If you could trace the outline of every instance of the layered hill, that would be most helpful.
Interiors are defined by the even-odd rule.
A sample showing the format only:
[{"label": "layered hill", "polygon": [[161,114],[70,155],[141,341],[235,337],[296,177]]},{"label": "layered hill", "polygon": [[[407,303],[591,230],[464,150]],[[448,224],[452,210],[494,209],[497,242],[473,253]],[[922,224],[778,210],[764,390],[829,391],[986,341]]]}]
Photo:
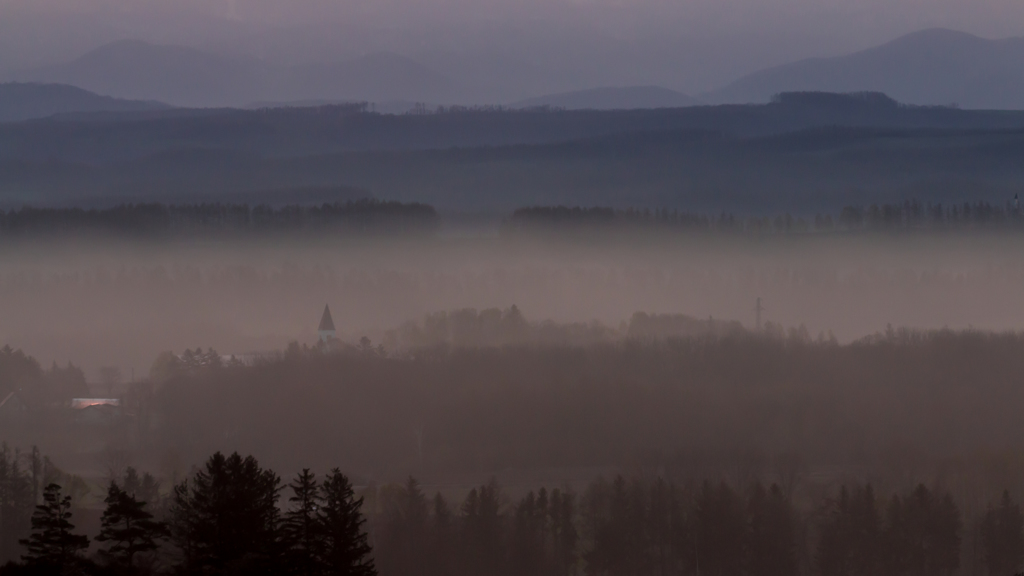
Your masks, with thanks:
[{"label": "layered hill", "polygon": [[391,115],[368,112],[359,104],[251,110],[217,109],[179,109],[55,118],[39,122],[10,124],[0,127],[0,157],[35,161],[60,160],[98,164],[130,160],[156,154],[212,149],[224,152],[246,152],[268,157],[291,157],[374,150],[410,150],[487,147],[554,143],[620,134],[648,132],[699,131],[737,137],[756,137],[831,126],[895,129],[991,130],[1024,129],[1024,112],[979,111],[905,106],[881,94],[791,93],[768,105],[736,105],[603,111],[540,109],[516,110],[456,109],[438,113]]},{"label": "layered hill", "polygon": [[961,32],[943,29],[931,29],[904,36],[883,45],[840,57],[807,59],[753,73],[707,96],[710,101],[726,103],[747,103],[768,102],[772,96],[781,92],[798,91],[855,92],[868,91],[883,92],[903,103],[926,105],[955,105],[975,109],[1024,109],[1024,38],[989,40]]},{"label": "layered hill", "polygon": [[451,80],[405,57],[388,53],[371,53],[355,59],[331,63],[314,63],[298,66],[272,65],[254,58],[229,57],[183,46],[157,45],[135,40],[124,40],[102,46],[70,62],[54,66],[18,72],[11,75],[14,80],[71,84],[89,90],[123,98],[160,100],[177,106],[198,107],[243,106],[256,101],[333,100],[386,101],[393,100],[435,101],[446,95],[452,84]]},{"label": "layered hill", "polygon": [[658,108],[674,108],[699,105],[699,101],[679,92],[657,86],[633,86],[629,87],[606,87],[552,94],[525,99],[514,103],[510,106],[517,108],[546,107],[560,108],[568,110],[579,110],[583,109],[600,110],[647,109]]},{"label": "layered hill", "polygon": [[0,83],[0,122],[13,122],[46,117],[58,114],[143,111],[169,109],[168,105],[153,101],[128,100],[103,96],[73,86],[58,84],[26,83]]}]

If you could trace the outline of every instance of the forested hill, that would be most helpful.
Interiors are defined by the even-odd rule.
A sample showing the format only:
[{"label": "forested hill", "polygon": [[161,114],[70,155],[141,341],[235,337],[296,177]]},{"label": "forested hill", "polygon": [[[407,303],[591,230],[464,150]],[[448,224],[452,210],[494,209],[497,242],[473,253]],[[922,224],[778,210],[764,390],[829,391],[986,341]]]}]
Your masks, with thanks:
[{"label": "forested hill", "polygon": [[16,83],[0,83],[0,122],[15,122],[61,114],[107,112],[111,113],[162,110],[170,109],[167,105],[153,101],[128,100],[104,96],[66,84]]},{"label": "forested hill", "polygon": [[629,133],[657,131],[707,131],[738,137],[764,136],[821,127],[834,126],[898,129],[1024,129],[1024,112],[970,111],[948,108],[903,106],[881,94],[840,94],[804,93],[782,95],[768,105],[717,106],[615,111],[538,109],[520,110],[450,108],[423,114],[386,115],[367,112],[365,106],[350,105],[252,110],[170,110],[162,112],[109,113],[69,116],[0,126],[0,159],[68,160],[93,163],[127,160],[181,148],[214,148],[278,157],[289,157],[363,150],[398,150],[464,148],[551,143]]},{"label": "forested hill", "polygon": [[[361,105],[255,110],[179,110],[75,115],[0,125],[0,207],[39,206],[109,206],[121,203],[251,202],[229,197],[258,190],[360,190],[363,197],[430,204],[443,211],[478,211],[500,214],[530,204],[662,208],[743,214],[832,212],[844,206],[901,201],[1003,203],[1024,188],[1024,112],[982,111],[903,106],[881,94],[782,94],[772,104],[621,111],[454,109],[396,116],[369,112]],[[300,202],[282,195],[280,200],[264,195],[250,203],[286,204]]]},{"label": "forested hill", "polygon": [[168,151],[135,160],[104,164],[58,161],[0,160],[0,207],[79,205],[102,198],[109,204],[137,202],[179,203],[178,197],[221,199],[251,190],[339,187],[360,189],[375,198],[429,204],[442,211],[472,210],[500,214],[528,205],[567,205],[678,209],[706,213],[730,212],[745,216],[790,212],[810,216],[817,212],[835,212],[847,205],[862,206],[916,199],[924,203],[983,202],[1002,205],[1024,189],[1024,131],[952,131],[826,128],[759,138],[736,138],[700,132],[654,132],[623,134],[561,143],[469,149],[343,152],[334,154],[271,158],[249,151],[203,149]]}]

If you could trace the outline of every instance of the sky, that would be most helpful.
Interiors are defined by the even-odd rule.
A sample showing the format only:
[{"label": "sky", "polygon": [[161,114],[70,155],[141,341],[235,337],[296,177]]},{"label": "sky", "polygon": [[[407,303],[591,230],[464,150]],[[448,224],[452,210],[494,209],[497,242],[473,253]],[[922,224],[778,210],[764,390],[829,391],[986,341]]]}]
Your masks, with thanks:
[{"label": "sky", "polygon": [[165,44],[180,44],[225,53],[293,63],[339,60],[377,51],[396,52],[446,73],[503,68],[529,70],[555,78],[576,75],[566,85],[592,81],[617,85],[652,82],[693,94],[715,89],[751,71],[808,57],[833,56],[873,46],[917,30],[942,26],[992,38],[1024,35],[1024,3],[1017,0],[667,0],[53,0],[0,0],[0,69],[24,69],[68,61],[109,41],[130,38]]}]

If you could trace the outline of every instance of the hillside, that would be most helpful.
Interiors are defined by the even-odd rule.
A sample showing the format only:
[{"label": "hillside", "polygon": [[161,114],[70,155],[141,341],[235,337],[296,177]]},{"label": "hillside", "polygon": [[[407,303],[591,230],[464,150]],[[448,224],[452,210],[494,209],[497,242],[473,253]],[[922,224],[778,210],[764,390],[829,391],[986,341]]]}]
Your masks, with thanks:
[{"label": "hillside", "polygon": [[23,204],[56,205],[152,201],[175,202],[185,194],[191,202],[222,199],[248,190],[341,186],[365,190],[375,198],[430,204],[446,211],[506,212],[522,205],[565,205],[666,208],[717,214],[721,210],[745,214],[834,211],[843,206],[901,202],[912,199],[939,203],[984,201],[1002,205],[1024,186],[1024,131],[1002,132],[822,128],[767,137],[737,138],[696,131],[621,134],[561,143],[468,149],[351,152],[276,158],[250,152],[195,149],[163,152],[132,160],[101,165],[49,160],[0,160],[0,204],[11,207]]},{"label": "hillside", "polygon": [[260,110],[186,109],[94,115],[87,118],[70,117],[0,127],[0,157],[39,161],[60,160],[98,164],[123,161],[189,148],[253,153],[268,157],[291,157],[368,150],[401,150],[467,148],[553,143],[637,132],[702,131],[740,137],[766,136],[819,127],[834,126],[896,129],[1024,129],[1024,113],[911,107],[903,106],[883,95],[807,94],[790,94],[769,105],[721,106],[606,111],[590,110],[532,110],[452,109],[440,113],[393,115],[364,112],[358,105],[348,105]]},{"label": "hillside", "polygon": [[0,83],[0,122],[14,122],[51,116],[56,114],[160,110],[169,108],[167,105],[153,101],[126,100],[99,95],[73,86],[57,84],[23,83]]},{"label": "hillside", "polygon": [[446,95],[453,81],[412,60],[390,53],[373,53],[352,60],[297,66],[272,65],[256,59],[227,57],[192,48],[152,44],[135,40],[125,40],[102,46],[72,61],[60,65],[12,73],[12,79],[23,81],[67,83],[97,92],[125,98],[159,100],[179,106],[196,107],[241,106],[260,101],[326,100],[341,101],[436,100]]},{"label": "hillside", "polygon": [[699,105],[700,102],[684,94],[658,86],[633,86],[629,87],[607,87],[545,95],[522,100],[511,104],[512,108],[528,108],[545,106],[570,110],[586,109],[601,110],[641,109],[660,108],[674,108]]},{"label": "hillside", "polygon": [[981,109],[1024,109],[1024,38],[989,40],[965,33],[942,29],[933,29],[910,34],[883,45],[840,57],[809,59],[753,73],[707,96],[710,101],[726,103],[744,103],[767,102],[774,94],[790,91],[813,91],[846,92],[874,91],[883,92],[904,103],[927,105],[946,105],[954,103],[964,108]]},{"label": "hillside", "polygon": [[[0,205],[86,203],[93,205],[122,201],[198,202],[234,198],[259,190],[358,189],[376,198],[430,203],[444,210],[504,211],[528,204],[636,206],[738,212],[833,210],[840,206],[911,199],[939,202],[978,200],[1000,203],[1024,187],[1020,158],[1024,152],[1024,112],[905,106],[880,93],[839,94],[786,93],[769,104],[605,111],[451,109],[434,113],[391,115],[366,112],[362,105],[246,110],[219,109],[155,111],[72,115],[0,126]],[[273,203],[275,193],[260,200]]]}]

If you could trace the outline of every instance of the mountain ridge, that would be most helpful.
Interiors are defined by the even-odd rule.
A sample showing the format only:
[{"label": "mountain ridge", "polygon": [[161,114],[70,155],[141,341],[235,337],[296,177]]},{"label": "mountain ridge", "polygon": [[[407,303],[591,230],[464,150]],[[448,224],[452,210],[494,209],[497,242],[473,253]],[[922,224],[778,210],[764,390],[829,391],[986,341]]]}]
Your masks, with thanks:
[{"label": "mountain ridge", "polygon": [[987,39],[955,30],[933,28],[905,35],[883,44],[846,55],[826,58],[811,58],[757,71],[704,96],[715,103],[758,103],[768,101],[775,93],[796,91],[851,92],[883,92],[903,103],[922,105],[951,105],[979,109],[1024,109],[1024,38]]},{"label": "mountain ridge", "polygon": [[109,112],[131,112],[167,110],[172,107],[161,102],[150,100],[130,100],[101,95],[78,87],[64,84],[7,82],[0,84],[0,122],[15,122],[43,118],[63,114]]},{"label": "mountain ridge", "polygon": [[91,91],[123,98],[164,101],[177,106],[194,107],[241,107],[255,101],[326,100],[366,101],[389,100],[435,100],[449,92],[454,83],[451,79],[433,71],[413,60],[394,53],[374,52],[356,58],[330,63],[315,63],[295,66],[273,65],[254,58],[222,55],[186,46],[152,44],[139,40],[121,40],[100,46],[67,63],[7,74],[11,80],[69,84]]}]

